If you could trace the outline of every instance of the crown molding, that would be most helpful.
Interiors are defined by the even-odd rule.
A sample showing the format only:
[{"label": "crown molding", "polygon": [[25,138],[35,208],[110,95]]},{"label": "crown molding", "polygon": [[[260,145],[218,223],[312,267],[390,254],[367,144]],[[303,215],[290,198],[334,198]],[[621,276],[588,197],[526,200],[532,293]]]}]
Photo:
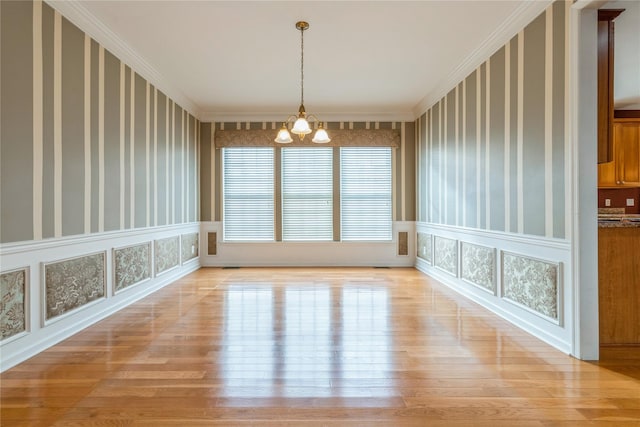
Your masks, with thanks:
[{"label": "crown molding", "polygon": [[[324,122],[372,122],[415,121],[415,118],[412,111],[401,111],[399,112],[335,112],[331,113],[313,112]],[[203,111],[200,116],[201,122],[274,122],[278,126],[296,111],[292,111],[279,113],[269,112],[265,113],[255,112],[231,112]]]},{"label": "crown molding", "polygon": [[125,41],[76,0],[45,0],[46,3],[56,10],[72,23],[91,37],[123,62],[128,65],[136,72],[189,112],[199,119],[200,113],[198,106],[179,89],[162,75]]},{"label": "crown molding", "polygon": [[429,93],[413,108],[414,118],[418,118],[470,74],[508,41],[545,10],[549,5],[553,3],[553,0],[529,0],[524,2],[506,19],[491,34],[484,42],[460,63],[460,65]]}]

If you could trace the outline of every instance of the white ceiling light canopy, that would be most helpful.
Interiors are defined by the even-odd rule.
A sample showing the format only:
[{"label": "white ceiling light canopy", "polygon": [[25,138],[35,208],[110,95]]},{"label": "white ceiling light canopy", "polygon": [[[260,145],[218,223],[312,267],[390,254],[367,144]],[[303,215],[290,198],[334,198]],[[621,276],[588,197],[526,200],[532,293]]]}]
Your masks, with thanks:
[{"label": "white ceiling light canopy", "polygon": [[304,21],[298,21],[294,26],[300,31],[301,37],[301,64],[300,68],[301,84],[301,100],[298,112],[298,115],[291,115],[282,125],[274,141],[277,143],[291,143],[293,140],[290,135],[288,125],[293,122],[293,126],[290,131],[299,136],[301,142],[306,135],[310,134],[312,130],[310,126],[310,122],[315,122],[319,125],[312,140],[315,143],[327,143],[331,141],[326,130],[325,130],[322,122],[317,119],[317,117],[312,114],[307,115],[304,106],[304,31],[309,28],[309,23]]}]

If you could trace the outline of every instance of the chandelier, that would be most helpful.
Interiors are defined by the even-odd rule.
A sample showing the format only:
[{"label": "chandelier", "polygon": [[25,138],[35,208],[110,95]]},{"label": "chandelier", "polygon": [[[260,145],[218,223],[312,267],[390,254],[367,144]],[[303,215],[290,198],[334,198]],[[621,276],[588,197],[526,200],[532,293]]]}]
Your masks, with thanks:
[{"label": "chandelier", "polygon": [[299,136],[301,142],[306,135],[312,132],[309,122],[316,122],[318,127],[311,142],[318,143],[327,143],[331,141],[324,127],[322,122],[317,119],[317,117],[311,114],[307,115],[304,106],[304,31],[309,28],[309,23],[304,21],[298,21],[295,26],[300,32],[301,36],[301,64],[300,68],[301,92],[301,101],[297,115],[291,115],[282,125],[274,141],[277,143],[289,143],[293,142],[288,127],[289,123],[293,123],[293,127],[291,128],[291,132]]}]

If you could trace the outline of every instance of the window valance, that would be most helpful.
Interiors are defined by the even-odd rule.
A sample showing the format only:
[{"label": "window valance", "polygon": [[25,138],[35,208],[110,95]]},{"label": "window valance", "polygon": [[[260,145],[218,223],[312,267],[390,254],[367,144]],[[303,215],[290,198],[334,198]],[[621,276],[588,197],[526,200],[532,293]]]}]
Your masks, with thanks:
[{"label": "window valance", "polygon": [[330,129],[329,132],[332,141],[326,144],[316,144],[311,141],[312,135],[307,136],[304,141],[300,141],[295,135],[293,136],[294,142],[287,144],[278,144],[273,141],[277,132],[273,130],[215,130],[215,148],[232,147],[271,147],[275,146],[286,147],[319,147],[323,146],[327,147],[387,147],[398,148],[400,145],[401,137],[399,129]]}]

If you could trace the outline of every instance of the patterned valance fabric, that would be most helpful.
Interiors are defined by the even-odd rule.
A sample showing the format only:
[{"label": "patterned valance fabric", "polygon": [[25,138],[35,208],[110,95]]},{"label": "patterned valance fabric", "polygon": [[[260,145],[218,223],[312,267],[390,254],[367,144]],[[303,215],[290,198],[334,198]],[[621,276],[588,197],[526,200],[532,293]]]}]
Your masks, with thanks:
[{"label": "patterned valance fabric", "polygon": [[337,130],[331,129],[328,131],[332,142],[324,144],[317,144],[312,142],[313,133],[306,136],[304,140],[300,141],[298,137],[292,134],[293,142],[288,144],[280,144],[273,142],[278,130],[215,130],[215,148],[230,147],[264,147],[268,146],[291,147],[317,147],[321,146],[336,147],[390,147],[397,148],[400,146],[401,136],[399,129],[341,129]]}]

